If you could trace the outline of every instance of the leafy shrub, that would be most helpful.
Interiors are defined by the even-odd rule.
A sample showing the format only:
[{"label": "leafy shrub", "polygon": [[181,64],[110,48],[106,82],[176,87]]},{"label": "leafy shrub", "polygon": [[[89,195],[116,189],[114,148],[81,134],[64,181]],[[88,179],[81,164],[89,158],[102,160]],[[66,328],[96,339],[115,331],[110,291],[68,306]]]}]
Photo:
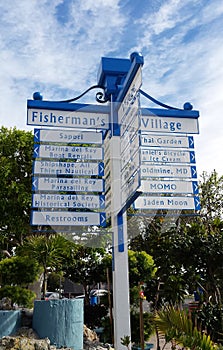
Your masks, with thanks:
[{"label": "leafy shrub", "polygon": [[16,304],[21,307],[33,308],[33,302],[36,295],[35,294],[35,293],[27,289],[17,286],[9,286],[7,285],[1,288],[0,289],[0,299],[7,297],[11,299],[12,303],[13,304],[11,305]]},{"label": "leafy shrub", "polygon": [[39,267],[36,261],[27,257],[15,256],[14,257],[3,259],[0,263],[0,275],[1,285],[26,285],[33,282],[37,278],[39,271]]}]

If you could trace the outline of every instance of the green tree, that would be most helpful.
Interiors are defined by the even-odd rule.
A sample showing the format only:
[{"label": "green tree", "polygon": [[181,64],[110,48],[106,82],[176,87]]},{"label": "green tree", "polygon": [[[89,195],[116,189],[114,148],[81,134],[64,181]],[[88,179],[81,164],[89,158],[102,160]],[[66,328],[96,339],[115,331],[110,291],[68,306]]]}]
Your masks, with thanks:
[{"label": "green tree", "polygon": [[100,282],[106,281],[106,274],[105,267],[103,259],[106,255],[106,251],[102,248],[98,248],[86,247],[80,245],[76,245],[77,249],[72,251],[70,258],[69,263],[64,269],[65,276],[69,278],[74,282],[82,284],[84,288],[85,292],[86,300],[87,304],[89,301],[89,286],[95,285]]},{"label": "green tree", "polygon": [[30,225],[31,189],[32,160],[33,146],[33,136],[31,132],[22,131],[15,128],[9,129],[2,127],[0,130],[0,180],[1,184],[0,189],[0,210],[1,214],[0,219],[0,250],[10,253],[15,246],[22,243],[23,239],[30,231]]},{"label": "green tree", "polygon": [[47,288],[47,276],[49,271],[62,271],[63,265],[70,253],[71,243],[65,239],[62,235],[56,234],[43,234],[30,236],[24,241],[24,244],[17,249],[17,253],[21,255],[25,254],[27,256],[31,259],[34,259],[42,267],[43,271],[43,295],[45,295]]},{"label": "green tree", "polygon": [[0,286],[1,284],[0,293],[0,298],[7,297],[11,299],[12,304],[15,303],[20,306],[27,307],[32,307],[33,300],[35,295],[34,293],[27,289],[28,285],[34,282],[37,278],[39,274],[39,266],[36,261],[27,257],[14,256],[10,258],[6,258],[0,261]]}]

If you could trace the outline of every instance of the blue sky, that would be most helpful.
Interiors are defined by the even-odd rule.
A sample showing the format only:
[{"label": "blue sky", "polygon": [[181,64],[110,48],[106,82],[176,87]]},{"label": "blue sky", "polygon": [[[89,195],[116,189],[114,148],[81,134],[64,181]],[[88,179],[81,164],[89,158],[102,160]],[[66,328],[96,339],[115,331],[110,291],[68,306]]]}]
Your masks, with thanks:
[{"label": "blue sky", "polygon": [[[223,83],[223,0],[184,0],[156,0],[22,0],[6,1],[0,0],[0,75],[1,79],[0,92],[0,126],[31,130],[26,125],[26,100],[32,97],[33,91],[41,91],[45,100],[60,100],[75,97],[92,85],[97,84],[97,74],[101,56],[109,57],[128,58],[132,52],[139,51],[144,57],[142,89],[164,103],[181,108],[186,101],[191,102],[196,110],[200,110],[200,135],[195,137],[197,165],[199,173],[216,169],[219,175],[223,175],[222,137],[223,129],[222,103],[223,99],[222,87]],[[82,102],[96,103],[94,99],[95,93],[90,93]],[[157,107],[142,97],[142,105],[148,107]]]}]

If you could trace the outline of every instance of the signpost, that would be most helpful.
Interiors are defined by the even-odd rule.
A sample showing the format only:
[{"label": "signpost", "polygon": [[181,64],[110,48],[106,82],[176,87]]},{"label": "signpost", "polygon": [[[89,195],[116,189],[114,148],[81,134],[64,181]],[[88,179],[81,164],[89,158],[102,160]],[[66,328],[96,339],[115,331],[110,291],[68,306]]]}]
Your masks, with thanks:
[{"label": "signpost", "polygon": [[64,102],[52,102],[39,99],[28,100],[27,124],[44,128],[34,129],[34,154],[32,188],[33,192],[31,225],[36,226],[43,225],[55,227],[100,226],[105,227],[109,217],[113,234],[113,293],[114,315],[114,343],[116,350],[125,349],[120,340],[125,336],[131,337],[128,262],[127,209],[132,205],[134,209],[139,211],[160,210],[200,210],[198,194],[197,173],[195,163],[194,140],[191,134],[199,133],[198,122],[199,112],[190,110],[140,108],[140,90],[142,83],[143,56],[133,52],[129,59],[102,58],[98,74],[98,86],[104,90],[104,100],[110,102],[106,105],[97,105],[69,103],[77,98]]}]

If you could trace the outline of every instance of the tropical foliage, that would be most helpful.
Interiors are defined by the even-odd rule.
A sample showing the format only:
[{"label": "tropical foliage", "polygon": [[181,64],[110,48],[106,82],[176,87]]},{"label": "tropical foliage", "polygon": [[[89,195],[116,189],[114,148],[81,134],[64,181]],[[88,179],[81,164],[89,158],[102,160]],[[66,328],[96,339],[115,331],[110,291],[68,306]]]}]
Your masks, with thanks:
[{"label": "tropical foliage", "polygon": [[216,346],[210,338],[210,336],[200,331],[194,326],[192,321],[186,312],[172,307],[168,307],[164,309],[157,312],[154,319],[155,324],[157,327],[159,332],[165,336],[166,343],[168,342],[172,342],[172,348],[176,348],[176,345],[181,345],[182,348],[187,348],[193,350],[212,350],[216,349]]}]

